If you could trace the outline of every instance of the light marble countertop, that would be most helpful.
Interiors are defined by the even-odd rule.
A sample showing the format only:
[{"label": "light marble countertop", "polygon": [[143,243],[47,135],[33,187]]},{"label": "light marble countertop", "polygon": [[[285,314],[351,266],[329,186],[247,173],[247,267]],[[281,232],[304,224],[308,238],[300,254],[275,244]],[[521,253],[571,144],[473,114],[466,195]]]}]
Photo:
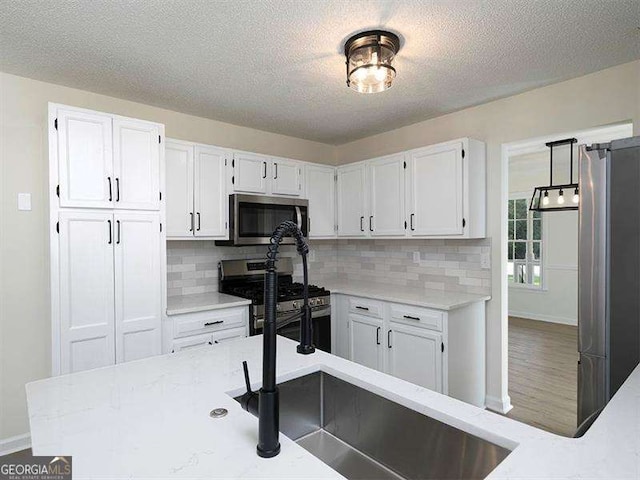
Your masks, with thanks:
[{"label": "light marble countertop", "polygon": [[250,305],[251,301],[247,299],[218,292],[212,292],[208,293],[168,297],[167,300],[167,316],[195,312],[213,310],[232,307]]},{"label": "light marble countertop", "polygon": [[[282,453],[275,458],[263,459],[256,455],[257,419],[241,409],[232,397],[244,391],[241,361],[248,360],[254,389],[258,389],[262,360],[262,337],[255,336],[221,344],[33,382],[26,386],[33,451],[35,455],[73,455],[74,478],[199,478],[261,478],[296,479],[342,478],[339,474],[281,434]],[[585,436],[580,439],[568,439],[551,434],[320,351],[306,357],[295,352],[296,342],[278,336],[277,378],[279,382],[321,370],[436,419],[513,450],[511,454],[489,475],[490,479],[553,479],[568,478],[637,479],[640,474],[640,366],[636,369]],[[217,407],[227,408],[230,414],[220,419],[211,419],[208,412]]]},{"label": "light marble countertop", "polygon": [[476,302],[489,300],[491,296],[448,291],[422,289],[388,284],[358,281],[334,280],[322,281],[322,286],[328,289],[333,293],[357,296],[379,300],[442,310],[453,310]]}]

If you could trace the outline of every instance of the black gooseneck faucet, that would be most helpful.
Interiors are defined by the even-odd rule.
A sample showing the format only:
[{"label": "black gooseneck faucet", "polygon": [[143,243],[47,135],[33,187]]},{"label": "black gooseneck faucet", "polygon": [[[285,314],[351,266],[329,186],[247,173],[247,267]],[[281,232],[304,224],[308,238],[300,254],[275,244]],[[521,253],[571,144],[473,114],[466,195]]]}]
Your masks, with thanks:
[{"label": "black gooseneck faucet", "polygon": [[241,404],[244,409],[259,417],[259,428],[257,453],[260,457],[269,458],[276,456],[280,453],[279,432],[279,394],[276,382],[276,328],[277,276],[276,265],[279,245],[284,235],[292,235],[295,239],[297,251],[302,257],[303,271],[303,306],[299,312],[284,321],[290,321],[300,316],[301,320],[300,344],[296,347],[299,354],[310,354],[316,351],[312,343],[312,335],[311,308],[308,301],[308,275],[307,256],[309,248],[299,227],[293,221],[285,221],[278,226],[271,237],[267,255],[264,289],[265,308],[263,332],[263,377],[262,386],[258,393],[251,391],[247,363],[243,362],[244,373],[247,391],[242,397]]}]

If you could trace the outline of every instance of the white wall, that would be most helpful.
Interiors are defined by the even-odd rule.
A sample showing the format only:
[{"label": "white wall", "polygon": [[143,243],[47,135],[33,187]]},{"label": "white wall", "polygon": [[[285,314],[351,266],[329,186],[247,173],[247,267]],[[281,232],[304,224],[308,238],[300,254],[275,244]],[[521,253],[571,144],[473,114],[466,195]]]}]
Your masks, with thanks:
[{"label": "white wall", "polygon": [[585,76],[499,100],[352,142],[336,147],[338,164],[342,164],[393,153],[430,144],[467,136],[482,140],[487,144],[487,182],[488,199],[487,232],[492,241],[492,299],[487,304],[487,388],[488,402],[492,408],[508,408],[507,289],[501,263],[506,254],[506,197],[507,190],[506,168],[503,164],[502,150],[503,145],[521,140],[586,129],[598,126],[633,121],[635,135],[640,134],[640,61],[634,61]]},{"label": "white wall", "polygon": [[[51,101],[159,122],[166,124],[166,135],[175,138],[324,163],[333,163],[334,150],[332,146],[213,121],[93,93],[0,73],[0,366],[0,451],[3,439],[26,433],[28,426],[24,386],[26,382],[50,376],[51,342],[49,284],[48,199],[47,102]],[[32,192],[33,211],[17,211],[17,192]]]},{"label": "white wall", "polygon": [[[577,280],[578,212],[573,211],[542,213],[543,229],[543,264],[544,286],[543,290],[510,286],[508,294],[508,303],[509,315],[572,325],[577,325]],[[531,197],[534,187],[549,184],[549,150],[538,153],[509,158],[509,194],[527,192],[528,199]],[[569,201],[574,192],[568,192]]]}]

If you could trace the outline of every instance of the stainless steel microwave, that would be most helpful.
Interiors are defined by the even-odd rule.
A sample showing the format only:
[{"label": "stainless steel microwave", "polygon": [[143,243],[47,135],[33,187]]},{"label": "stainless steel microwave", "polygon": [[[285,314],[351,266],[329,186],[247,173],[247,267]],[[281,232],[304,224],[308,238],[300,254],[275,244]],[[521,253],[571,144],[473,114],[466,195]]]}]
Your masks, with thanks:
[{"label": "stainless steel microwave", "polygon": [[[295,222],[300,228],[306,238],[307,237],[309,220],[308,213],[308,199],[276,197],[261,195],[231,194],[229,198],[229,241],[216,241],[216,245],[229,245],[240,246],[269,244],[271,236],[278,225],[287,220]],[[280,244],[294,244],[294,237],[285,237]]]}]

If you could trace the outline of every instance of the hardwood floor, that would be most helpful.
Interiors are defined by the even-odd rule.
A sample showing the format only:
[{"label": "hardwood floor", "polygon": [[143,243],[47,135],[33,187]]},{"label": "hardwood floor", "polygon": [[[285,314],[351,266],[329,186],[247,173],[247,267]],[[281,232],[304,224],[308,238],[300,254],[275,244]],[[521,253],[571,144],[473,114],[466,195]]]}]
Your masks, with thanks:
[{"label": "hardwood floor", "polygon": [[577,327],[518,318],[509,317],[509,392],[513,408],[506,416],[531,425],[564,436],[573,436],[577,421],[577,362],[579,357],[577,350]]}]

